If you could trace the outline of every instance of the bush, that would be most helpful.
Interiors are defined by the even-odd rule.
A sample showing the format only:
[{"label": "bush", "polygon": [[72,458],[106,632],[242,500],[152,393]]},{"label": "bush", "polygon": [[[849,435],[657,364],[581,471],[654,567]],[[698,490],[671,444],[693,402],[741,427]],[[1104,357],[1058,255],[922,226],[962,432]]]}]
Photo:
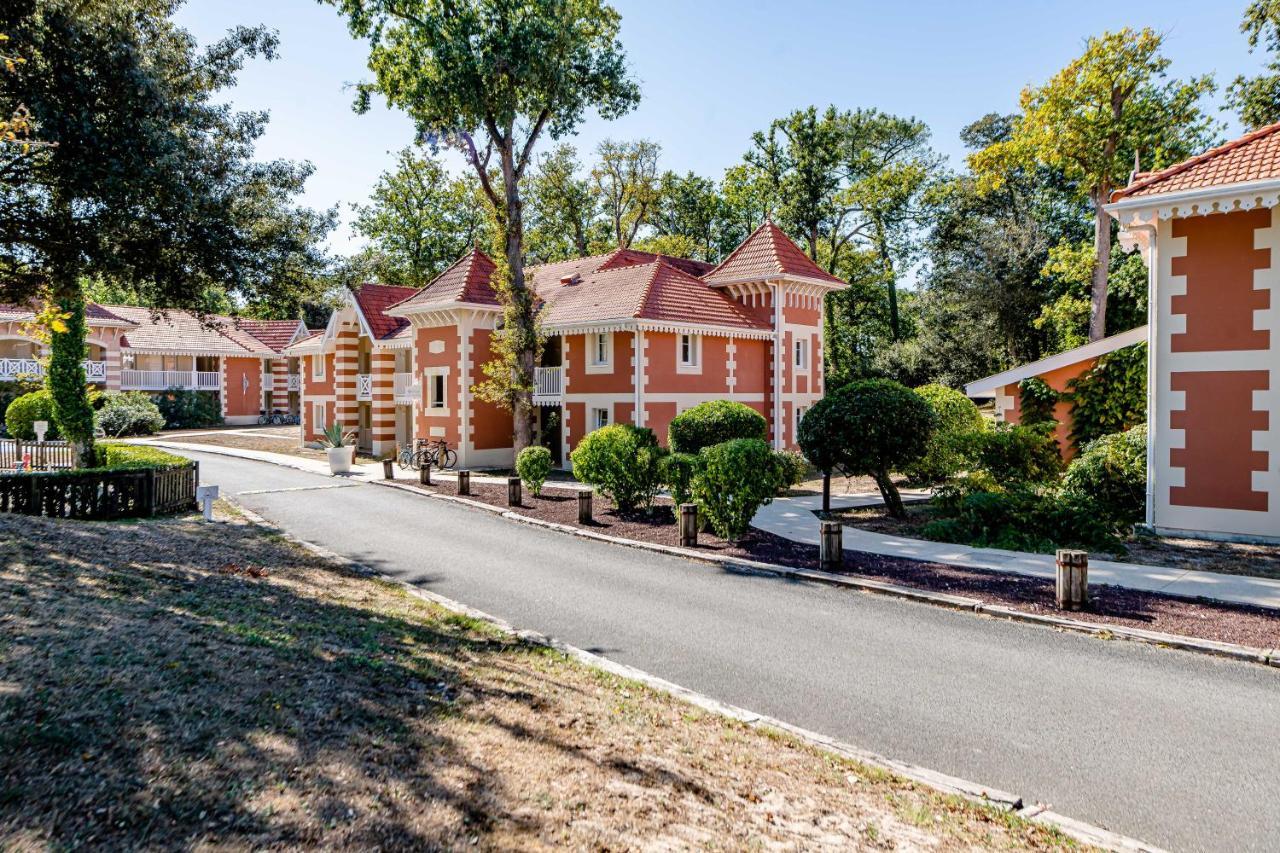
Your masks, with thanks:
[{"label": "bush", "polygon": [[1069,382],[1069,398],[1073,405],[1071,439],[1078,447],[1109,434],[1120,433],[1145,423],[1147,406],[1147,344],[1139,343],[1101,356],[1090,370]]},{"label": "bush", "polygon": [[32,427],[36,421],[43,420],[50,424],[45,436],[46,440],[57,440],[60,436],[53,415],[53,402],[51,393],[45,388],[15,398],[9,405],[5,414],[5,422],[8,433],[15,438],[23,440],[35,440],[37,436]]},{"label": "bush", "polygon": [[759,412],[741,403],[727,400],[715,400],[702,403],[679,414],[671,422],[669,428],[669,446],[672,451],[682,453],[697,453],[705,447],[740,438],[767,439],[767,421]]},{"label": "bush", "polygon": [[106,393],[102,406],[95,414],[95,425],[108,436],[113,437],[155,434],[165,426],[165,420],[158,408],[147,394],[140,392]]},{"label": "bush", "polygon": [[1055,490],[1039,492],[1024,489],[1005,492],[975,491],[958,496],[953,503],[941,502],[936,505],[945,517],[929,522],[923,529],[924,537],[935,540],[1019,551],[1050,552],[1057,548],[1082,548],[1088,550],[1118,551],[1123,549],[1111,525],[1091,508]]},{"label": "bush", "polygon": [[1143,519],[1145,509],[1147,470],[1147,431],[1144,425],[1121,432],[1103,436],[1086,445],[1079,456],[1070,463],[1063,479],[1064,495],[1082,505],[1089,507],[1122,532]]},{"label": "bush", "polygon": [[42,386],[39,381],[21,380],[23,381],[0,382],[0,434],[8,434],[4,419],[5,414],[10,404],[19,397],[40,390]]},{"label": "bush", "polygon": [[103,469],[118,470],[127,470],[147,468],[168,468],[181,467],[189,464],[190,460],[154,447],[106,442],[100,442],[97,447],[99,467]]},{"label": "bush", "polygon": [[890,472],[907,470],[924,455],[934,427],[934,414],[928,403],[913,391],[890,379],[858,380],[829,394],[813,406],[801,421],[798,439],[805,456],[826,475],[837,469],[848,476],[867,475],[875,479],[890,514],[899,518],[906,516],[900,496],[890,477]]},{"label": "bush", "polygon": [[213,392],[178,389],[171,389],[151,396],[165,420],[165,429],[181,429],[198,428],[221,425],[223,421],[219,399]]},{"label": "bush", "polygon": [[1029,426],[1052,423],[1056,423],[1056,406],[1062,397],[1039,377],[1030,377],[1019,382],[1019,399],[1020,423]]},{"label": "bush", "polygon": [[615,424],[598,429],[586,435],[571,454],[574,474],[580,481],[594,486],[603,495],[611,499],[621,513],[632,512],[641,506],[650,507],[661,483],[659,465],[664,452],[659,446],[652,430],[624,424]]},{"label": "bush", "polygon": [[921,483],[936,483],[954,476],[965,467],[965,443],[971,434],[984,432],[988,425],[973,401],[957,390],[936,383],[914,389],[928,403],[935,416],[935,428],[928,442],[923,456],[902,471],[912,480]]},{"label": "bush", "polygon": [[792,451],[783,450],[773,452],[773,468],[777,493],[782,494],[791,488],[801,483],[806,479],[809,467],[808,463],[802,454]]},{"label": "bush", "polygon": [[523,482],[527,484],[535,497],[540,496],[542,488],[552,468],[552,455],[548,448],[541,446],[529,446],[520,451],[516,459],[516,471]]},{"label": "bush", "polygon": [[672,453],[662,458],[660,465],[661,480],[668,488],[676,505],[688,503],[692,500],[692,481],[701,468],[702,461],[699,455],[687,453]]},{"label": "bush", "polygon": [[1048,483],[1056,479],[1062,471],[1062,461],[1054,433],[1054,423],[1042,423],[1033,426],[997,424],[994,429],[968,435],[964,441],[972,466],[989,477],[1001,488],[1008,490]]},{"label": "bush", "polygon": [[757,438],[731,440],[705,448],[700,453],[702,465],[692,484],[692,494],[701,514],[720,537],[736,542],[747,530],[751,520],[759,507],[770,502],[777,488],[777,482],[774,476],[774,453],[765,441]]}]

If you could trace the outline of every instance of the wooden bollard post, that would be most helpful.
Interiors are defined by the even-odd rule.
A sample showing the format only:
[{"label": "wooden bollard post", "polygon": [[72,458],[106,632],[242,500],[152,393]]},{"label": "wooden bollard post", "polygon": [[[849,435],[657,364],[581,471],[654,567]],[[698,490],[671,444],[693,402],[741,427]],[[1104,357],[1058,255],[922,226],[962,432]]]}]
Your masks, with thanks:
[{"label": "wooden bollard post", "polygon": [[1059,609],[1074,610],[1086,609],[1089,603],[1088,588],[1088,553],[1082,550],[1060,549],[1056,551],[1056,602]]},{"label": "wooden bollard post", "polygon": [[522,502],[522,485],[520,477],[508,477],[508,502],[509,506],[520,506]]},{"label": "wooden bollard post", "polygon": [[433,485],[431,477],[431,466],[429,462],[424,462],[419,470],[420,484],[429,486]]},{"label": "wooden bollard post", "polygon": [[843,552],[842,537],[843,525],[840,521],[824,520],[820,522],[820,568],[829,571],[843,569]]},{"label": "wooden bollard post", "polygon": [[684,547],[693,547],[697,545],[698,527],[698,516],[697,505],[692,503],[683,503],[679,507],[680,545]]},{"label": "wooden bollard post", "polygon": [[581,490],[577,493],[578,513],[578,522],[581,524],[588,524],[593,522],[593,492],[590,490]]},{"label": "wooden bollard post", "polygon": [[394,462],[390,459],[386,459],[382,460],[384,479],[389,480],[395,479],[394,470]]},{"label": "wooden bollard post", "polygon": [[470,484],[470,470],[459,470],[457,473],[457,495],[471,495]]}]

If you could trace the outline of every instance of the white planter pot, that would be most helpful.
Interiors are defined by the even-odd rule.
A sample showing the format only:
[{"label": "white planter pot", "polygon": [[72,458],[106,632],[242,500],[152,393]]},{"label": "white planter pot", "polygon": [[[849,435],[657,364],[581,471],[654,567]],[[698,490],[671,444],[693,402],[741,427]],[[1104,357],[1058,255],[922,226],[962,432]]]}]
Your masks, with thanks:
[{"label": "white planter pot", "polygon": [[327,450],[329,465],[332,473],[337,474],[350,472],[353,464],[354,450],[354,446],[342,446],[344,447],[330,448]]}]

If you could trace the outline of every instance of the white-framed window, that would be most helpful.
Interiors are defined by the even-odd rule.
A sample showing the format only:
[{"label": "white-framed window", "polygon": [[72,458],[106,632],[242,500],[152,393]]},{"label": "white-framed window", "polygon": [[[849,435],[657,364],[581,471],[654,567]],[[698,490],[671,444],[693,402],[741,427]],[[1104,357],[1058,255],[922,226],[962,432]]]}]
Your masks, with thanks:
[{"label": "white-framed window", "polygon": [[312,403],[312,433],[319,433],[323,431],[326,425],[325,423],[326,407],[325,403],[321,402]]},{"label": "white-framed window", "polygon": [[448,368],[444,367],[423,369],[426,393],[426,414],[430,416],[449,414],[448,387]]},{"label": "white-framed window", "polygon": [[324,353],[318,353],[311,356],[312,368],[312,376],[313,380],[324,380],[326,376],[326,357]]},{"label": "white-framed window", "polygon": [[677,335],[677,371],[684,373],[697,373],[701,371],[701,336],[697,334],[684,333]]},{"label": "white-framed window", "polygon": [[588,351],[586,369],[588,373],[600,373],[611,372],[613,357],[613,334],[606,332],[588,334],[586,338]]},{"label": "white-framed window", "polygon": [[609,408],[592,408],[590,420],[592,431],[609,425],[610,421]]},{"label": "white-framed window", "polygon": [[803,406],[796,406],[795,409],[793,438],[798,438],[799,427],[808,407]]},{"label": "white-framed window", "polygon": [[797,371],[807,372],[809,368],[809,338],[797,338],[794,342],[794,364]]}]

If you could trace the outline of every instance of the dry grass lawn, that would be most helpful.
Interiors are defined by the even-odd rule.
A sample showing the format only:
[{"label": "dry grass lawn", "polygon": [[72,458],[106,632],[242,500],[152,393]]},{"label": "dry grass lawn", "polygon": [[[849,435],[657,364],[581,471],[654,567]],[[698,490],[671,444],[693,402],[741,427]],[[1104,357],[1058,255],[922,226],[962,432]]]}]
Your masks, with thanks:
[{"label": "dry grass lawn", "polygon": [[1071,846],[1061,835],[996,810],[977,807],[769,733],[705,713],[648,689],[509,639],[486,626],[421,601],[393,584],[345,572],[231,516],[212,526],[190,517],[143,523],[83,523],[0,516],[0,849],[131,848],[537,849],[558,846],[607,849],[734,848],[1018,849]]}]

